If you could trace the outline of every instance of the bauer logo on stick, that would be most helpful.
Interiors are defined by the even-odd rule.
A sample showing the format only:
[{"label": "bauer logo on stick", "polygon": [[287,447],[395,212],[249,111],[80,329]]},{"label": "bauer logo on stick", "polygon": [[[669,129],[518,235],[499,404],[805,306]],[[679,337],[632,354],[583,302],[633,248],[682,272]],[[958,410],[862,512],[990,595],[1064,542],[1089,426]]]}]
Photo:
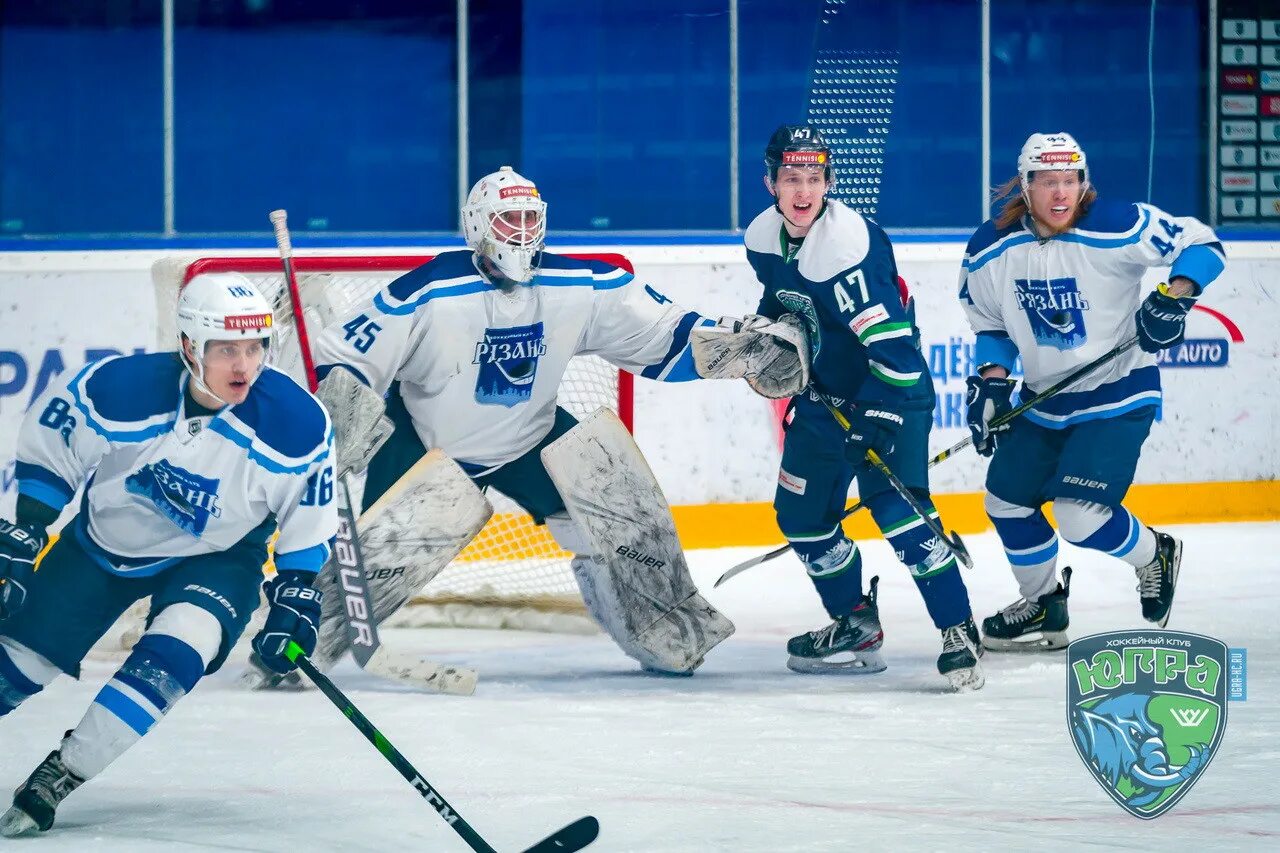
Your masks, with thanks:
[{"label": "bauer logo on stick", "polygon": [[1197,634],[1154,630],[1134,630],[1093,635],[1073,641],[1067,649],[1067,724],[1077,751],[1094,778],[1121,807],[1138,818],[1151,819],[1164,814],[1183,798],[1208,766],[1221,742],[1226,724],[1227,647],[1218,640]]}]

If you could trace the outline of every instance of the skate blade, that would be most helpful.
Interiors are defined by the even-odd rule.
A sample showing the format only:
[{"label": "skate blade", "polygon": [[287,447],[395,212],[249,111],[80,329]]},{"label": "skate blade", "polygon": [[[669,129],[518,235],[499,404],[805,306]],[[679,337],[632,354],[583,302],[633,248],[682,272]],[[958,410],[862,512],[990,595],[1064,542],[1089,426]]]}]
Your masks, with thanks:
[{"label": "skate blade", "polygon": [[1018,640],[1007,640],[984,635],[982,642],[985,648],[992,651],[1026,653],[1036,653],[1063,650],[1070,642],[1066,632],[1036,632]]},{"label": "skate blade", "polygon": [[0,836],[7,838],[14,838],[36,834],[40,831],[37,823],[28,815],[16,807],[11,807],[0,818]]},{"label": "skate blade", "polygon": [[953,689],[957,692],[972,692],[981,689],[985,683],[985,676],[980,666],[976,665],[974,667],[950,671],[945,676]]},{"label": "skate blade", "polygon": [[243,689],[265,691],[270,690],[300,692],[308,689],[308,685],[295,671],[285,675],[263,671],[251,665],[239,677],[238,682]]},{"label": "skate blade", "polygon": [[789,656],[786,666],[793,671],[805,674],[828,674],[869,675],[884,671],[888,666],[877,651],[864,651],[854,653],[844,652],[839,655],[853,655],[847,660],[817,659]]},{"label": "skate blade", "polygon": [[1163,616],[1157,620],[1152,620],[1158,627],[1165,628],[1169,621],[1172,609],[1173,599],[1176,595],[1176,588],[1179,574],[1182,551],[1182,541],[1175,539],[1175,550],[1172,565],[1171,599],[1168,607]]}]

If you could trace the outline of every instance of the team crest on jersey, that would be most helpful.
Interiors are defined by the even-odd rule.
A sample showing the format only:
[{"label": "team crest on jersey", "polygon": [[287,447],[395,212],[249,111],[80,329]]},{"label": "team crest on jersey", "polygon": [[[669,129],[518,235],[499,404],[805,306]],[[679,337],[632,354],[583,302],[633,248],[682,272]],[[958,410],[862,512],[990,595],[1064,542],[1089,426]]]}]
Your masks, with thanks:
[{"label": "team crest on jersey", "polygon": [[217,494],[220,484],[218,479],[201,477],[171,463],[166,459],[145,466],[126,479],[126,490],[149,500],[160,513],[184,530],[196,536],[202,535],[210,518],[221,517],[221,510]]},{"label": "team crest on jersey", "polygon": [[1026,313],[1034,336],[1038,344],[1061,350],[1069,350],[1083,345],[1087,339],[1083,312],[1089,308],[1089,304],[1079,292],[1075,278],[1067,277],[1051,279],[1015,279],[1014,284],[1019,306]]},{"label": "team crest on jersey", "polygon": [[1227,647],[1220,641],[1197,634],[1155,630],[1133,630],[1092,635],[1072,642],[1067,651],[1067,722],[1076,750],[1095,779],[1120,806],[1138,818],[1151,819],[1166,813],[1186,794],[1208,766],[1221,742],[1227,719]]},{"label": "team crest on jersey", "polygon": [[483,341],[476,343],[473,364],[479,365],[475,394],[476,401],[483,405],[498,405],[513,407],[530,400],[539,360],[547,352],[543,324],[538,322],[531,325],[497,329],[486,329]]},{"label": "team crest on jersey", "polygon": [[810,362],[815,361],[821,346],[821,335],[817,313],[812,298],[804,293],[787,290],[779,290],[776,294],[776,299],[787,311],[800,317],[805,324],[810,348]]}]

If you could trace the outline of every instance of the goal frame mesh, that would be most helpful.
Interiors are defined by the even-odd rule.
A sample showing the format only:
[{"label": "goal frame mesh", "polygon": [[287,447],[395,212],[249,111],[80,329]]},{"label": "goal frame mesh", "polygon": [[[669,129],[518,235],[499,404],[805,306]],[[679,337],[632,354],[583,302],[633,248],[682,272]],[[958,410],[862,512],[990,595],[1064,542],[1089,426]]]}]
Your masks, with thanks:
[{"label": "goal frame mesh", "polygon": [[[544,527],[535,526],[526,512],[492,488],[488,493],[496,511],[494,517],[465,551],[389,622],[392,627],[456,626],[578,632],[592,632],[598,629],[588,616],[569,568],[570,555],[559,548]],[[358,278],[380,281],[378,288],[433,259],[431,254],[294,255],[293,263],[303,295],[309,334],[314,338],[321,331],[317,324],[333,319],[314,312],[315,288],[347,286],[333,283]],[[177,346],[174,308],[180,288],[200,273],[235,271],[249,276],[261,290],[263,282],[278,277],[281,290],[285,286],[280,258],[265,256],[192,256],[163,258],[153,265],[152,276],[156,291],[158,327],[157,343],[162,347]],[[633,376],[592,357],[590,369],[598,372],[604,364],[616,382],[616,391],[596,403],[613,408],[630,431],[633,424]],[[277,328],[290,337],[281,344],[296,347],[287,302],[280,311],[278,291],[264,294],[277,310]],[[630,260],[618,253],[569,254],[573,258],[604,261],[634,273]],[[565,404],[566,388],[587,359],[573,359],[561,389],[561,404]],[[602,393],[593,375],[591,394]],[[362,489],[362,478],[357,478],[356,500]],[[545,589],[539,588],[544,576],[549,579]]]}]

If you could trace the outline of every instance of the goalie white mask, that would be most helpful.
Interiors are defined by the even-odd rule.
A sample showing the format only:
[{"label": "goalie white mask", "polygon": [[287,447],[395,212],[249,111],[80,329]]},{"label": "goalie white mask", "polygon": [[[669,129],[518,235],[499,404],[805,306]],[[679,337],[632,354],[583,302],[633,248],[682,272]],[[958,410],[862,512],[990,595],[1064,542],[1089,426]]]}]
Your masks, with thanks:
[{"label": "goalie white mask", "polygon": [[503,166],[499,170],[484,177],[472,188],[462,212],[464,235],[468,246],[491,265],[503,278],[516,283],[527,283],[535,276],[545,243],[546,227],[546,206],[535,185],[508,166]]},{"label": "goalie white mask", "polygon": [[[260,339],[269,352],[273,326],[273,314],[269,304],[246,276],[232,272],[196,274],[181,290],[177,304],[177,323],[179,351],[197,389],[221,400],[205,383],[204,356],[208,342]],[[182,342],[189,339],[194,359],[189,357]]]},{"label": "goalie white mask", "polygon": [[1082,196],[1088,188],[1089,177],[1085,152],[1070,134],[1060,132],[1052,134],[1033,133],[1026,141],[1018,158],[1018,169],[1022,190],[1026,193],[1034,172],[1041,171],[1080,171]]}]

